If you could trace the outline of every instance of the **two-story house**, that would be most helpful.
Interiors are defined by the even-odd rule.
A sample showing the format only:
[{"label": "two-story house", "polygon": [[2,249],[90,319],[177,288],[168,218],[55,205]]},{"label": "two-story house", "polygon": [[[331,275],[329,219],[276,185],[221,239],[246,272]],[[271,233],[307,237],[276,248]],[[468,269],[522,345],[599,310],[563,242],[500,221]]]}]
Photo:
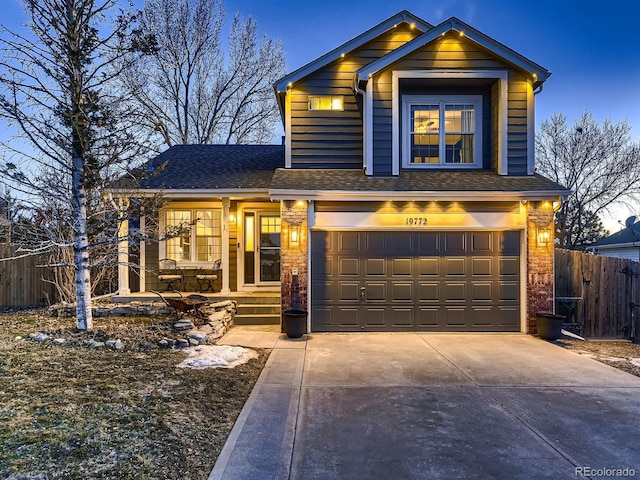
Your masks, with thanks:
[{"label": "two-story house", "polygon": [[[309,313],[309,331],[531,331],[536,312],[553,310],[553,213],[568,190],[534,172],[534,101],[550,72],[454,17],[434,26],[404,10],[281,79],[274,87],[286,131],[283,146],[180,146],[171,148],[152,161],[148,169],[160,171],[143,182],[141,193],[162,191],[169,202],[160,217],[161,228],[192,225],[183,235],[143,248],[144,263],[151,267],[161,258],[175,258],[181,266],[194,268],[222,258],[220,292],[280,290],[283,310],[291,306],[291,280],[297,275],[302,305]],[[141,291],[158,286],[152,273],[141,280]],[[121,295],[129,292],[128,280],[121,275]]]}]

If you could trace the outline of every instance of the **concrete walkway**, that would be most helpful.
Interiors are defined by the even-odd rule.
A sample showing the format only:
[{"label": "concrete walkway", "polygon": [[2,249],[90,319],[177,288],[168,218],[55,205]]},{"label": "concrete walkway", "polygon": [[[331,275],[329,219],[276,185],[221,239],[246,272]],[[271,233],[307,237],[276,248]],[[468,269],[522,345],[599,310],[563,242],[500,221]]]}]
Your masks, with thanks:
[{"label": "concrete walkway", "polygon": [[305,480],[503,478],[515,479],[609,478],[631,469],[640,478],[640,379],[532,336],[511,334],[317,334],[290,341],[271,326],[234,327],[219,343],[274,349],[215,466],[208,479],[286,479]]}]

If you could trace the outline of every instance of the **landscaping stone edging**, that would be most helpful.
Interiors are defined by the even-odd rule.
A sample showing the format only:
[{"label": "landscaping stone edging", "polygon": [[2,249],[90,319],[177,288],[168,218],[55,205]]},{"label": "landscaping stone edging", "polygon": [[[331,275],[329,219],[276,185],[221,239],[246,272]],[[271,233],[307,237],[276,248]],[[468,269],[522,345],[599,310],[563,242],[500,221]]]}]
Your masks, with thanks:
[{"label": "landscaping stone edging", "polygon": [[[225,300],[203,306],[201,310],[206,316],[203,325],[196,327],[194,320],[199,320],[185,315],[180,319],[161,323],[171,323],[171,329],[175,335],[165,337],[156,344],[141,341],[137,348],[144,350],[148,350],[156,348],[184,348],[192,346],[215,344],[233,325],[237,308],[237,302],[233,300]],[[132,302],[128,304],[102,304],[93,307],[94,317],[127,316],[175,316],[175,310],[157,302]],[[90,348],[110,348],[114,350],[121,350],[126,347],[120,339],[113,338],[103,342],[84,339],[83,344]],[[68,342],[66,338],[58,337],[41,332],[34,332],[28,335],[28,339],[41,343],[50,343],[56,345],[63,345]],[[75,305],[63,304],[49,307],[49,313],[54,316],[65,317],[75,315]]]}]

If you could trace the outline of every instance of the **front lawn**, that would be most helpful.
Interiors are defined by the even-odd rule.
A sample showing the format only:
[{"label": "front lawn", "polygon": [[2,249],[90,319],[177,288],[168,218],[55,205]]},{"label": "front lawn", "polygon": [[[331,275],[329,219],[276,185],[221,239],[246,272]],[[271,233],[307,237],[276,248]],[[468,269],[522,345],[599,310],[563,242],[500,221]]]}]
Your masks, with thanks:
[{"label": "front lawn", "polygon": [[[73,333],[73,319],[48,319],[42,311],[3,313],[0,317],[0,479],[109,478],[206,479],[268,356],[268,351],[259,351],[259,358],[233,369],[210,368],[199,370],[175,368],[187,355],[174,350],[148,348],[155,344],[159,334],[149,326],[159,319],[96,319],[94,334]],[[70,341],[58,346],[50,341],[40,343],[27,338],[33,331],[58,332],[51,337],[67,337]],[[125,349],[88,348],[90,338],[101,340],[108,337],[122,340]]]}]

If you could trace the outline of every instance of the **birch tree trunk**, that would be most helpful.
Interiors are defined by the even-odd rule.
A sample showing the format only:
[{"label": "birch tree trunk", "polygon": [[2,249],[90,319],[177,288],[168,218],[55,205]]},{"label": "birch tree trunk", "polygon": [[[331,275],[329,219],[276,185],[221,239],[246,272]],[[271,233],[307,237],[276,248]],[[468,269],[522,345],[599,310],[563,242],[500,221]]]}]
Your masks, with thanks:
[{"label": "birch tree trunk", "polygon": [[76,305],[76,326],[78,330],[92,330],[93,324],[91,302],[91,288],[89,254],[89,242],[87,230],[87,201],[83,178],[84,161],[80,155],[74,155],[73,161],[72,184],[73,222],[76,230],[74,242],[75,277]]}]

